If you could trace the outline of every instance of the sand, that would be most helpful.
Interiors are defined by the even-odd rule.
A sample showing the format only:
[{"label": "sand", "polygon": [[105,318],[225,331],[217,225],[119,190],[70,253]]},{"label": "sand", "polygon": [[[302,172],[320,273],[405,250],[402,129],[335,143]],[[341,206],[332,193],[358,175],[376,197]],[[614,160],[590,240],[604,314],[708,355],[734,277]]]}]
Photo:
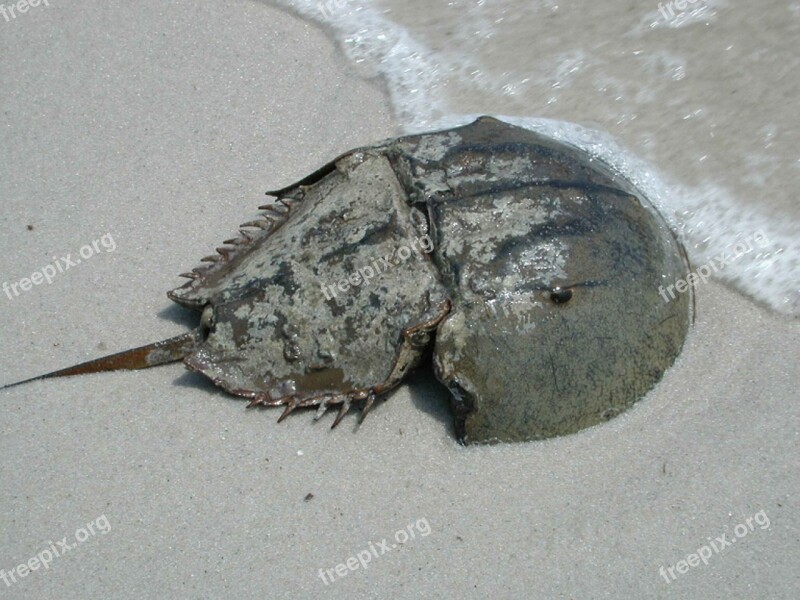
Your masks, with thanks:
[{"label": "sand", "polygon": [[[0,392],[0,596],[10,598],[378,598],[796,598],[800,589],[798,570],[799,324],[713,281],[698,289],[698,317],[683,354],[656,389],[629,412],[600,427],[546,442],[462,449],[454,441],[446,395],[424,371],[375,408],[360,428],[354,413],[331,432],[332,413],[317,424],[304,412],[276,425],[279,410],[251,410],[178,366],[39,382]],[[289,183],[345,149],[398,133],[380,82],[360,80],[322,30],[269,6],[252,2],[51,2],[6,21],[0,17],[0,152],[0,279],[14,283],[89,247],[88,258],[14,298],[0,295],[2,330],[1,384],[183,332],[194,320],[167,301],[164,292],[180,284],[178,277],[255,215],[264,190]],[[694,567],[678,563],[723,535],[734,541]],[[36,558],[24,578],[16,566]]]}]

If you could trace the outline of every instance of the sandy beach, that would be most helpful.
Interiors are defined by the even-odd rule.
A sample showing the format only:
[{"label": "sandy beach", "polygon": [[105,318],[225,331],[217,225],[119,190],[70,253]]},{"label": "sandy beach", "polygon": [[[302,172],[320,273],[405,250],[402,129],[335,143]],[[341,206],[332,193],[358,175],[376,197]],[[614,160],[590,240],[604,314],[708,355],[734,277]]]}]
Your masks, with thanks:
[{"label": "sandy beach", "polygon": [[[747,598],[794,599],[800,592],[800,489],[799,320],[757,297],[758,286],[730,280],[704,283],[697,291],[697,318],[681,355],[658,386],[630,411],[598,427],[544,442],[463,448],[455,441],[447,393],[425,369],[379,404],[359,427],[356,410],[331,431],[332,413],[317,423],[303,410],[277,425],[279,410],[252,410],[178,364],[152,369],[35,382],[0,392],[0,598]],[[399,134],[403,128],[392,90],[376,73],[348,60],[330,30],[268,3],[247,0],[138,3],[49,0],[0,21],[0,200],[0,284],[52,272],[49,281],[0,295],[0,385],[184,332],[198,317],[173,305],[164,294],[183,282],[177,278],[256,215],[265,191],[291,183],[347,149]],[[610,108],[592,110],[564,96],[556,106],[542,102],[541,116],[583,122],[609,131],[686,187],[743,176],[740,162],[723,158],[703,127],[671,126],[664,116],[639,108],[640,129],[615,130]],[[776,241],[797,228],[797,149],[781,134],[776,137],[784,163],[767,164],[764,182],[749,180],[741,195],[768,197],[762,206],[788,229],[768,230]],[[744,86],[723,108],[714,130],[742,156],[749,151],[735,127],[760,111],[761,88]],[[773,115],[788,138],[796,131],[796,73],[775,60],[761,76],[784,81]],[[446,89],[461,112],[490,112],[486,97],[454,82]],[[388,3],[381,8],[433,46],[426,18]],[[726,35],[747,37],[746,18],[725,23]],[[795,18],[773,42],[785,51],[798,24]],[[712,155],[707,170],[678,146]],[[709,91],[690,73],[686,97]],[[642,141],[663,120],[661,145]],[[762,9],[779,28],[781,2]],[[588,36],[601,16],[584,14]],[[514,114],[516,99],[495,110]]]}]

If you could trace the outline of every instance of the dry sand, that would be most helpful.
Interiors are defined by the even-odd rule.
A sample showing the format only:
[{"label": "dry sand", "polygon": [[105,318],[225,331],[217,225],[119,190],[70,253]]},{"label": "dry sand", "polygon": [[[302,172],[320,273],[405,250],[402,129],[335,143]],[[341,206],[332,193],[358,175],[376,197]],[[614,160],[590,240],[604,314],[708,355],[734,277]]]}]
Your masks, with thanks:
[{"label": "dry sand", "polygon": [[[568,437],[541,443],[465,449],[454,442],[445,393],[423,372],[377,407],[360,428],[353,413],[336,431],[300,412],[277,426],[278,410],[253,411],[176,365],[145,371],[38,382],[1,392],[0,568],[7,573],[65,537],[75,548],[8,586],[0,579],[0,597],[15,598],[520,598],[797,598],[799,588],[798,380],[799,323],[773,314],[717,283],[699,289],[697,323],[677,364],[647,398],[613,422]],[[254,215],[262,190],[287,184],[341,151],[397,133],[380,86],[356,79],[322,31],[278,10],[253,2],[49,2],[0,25],[1,165],[0,276],[14,282],[109,233],[115,245],[13,300],[0,295],[2,338],[0,384],[181,332],[192,321],[163,296],[197,260]],[[769,520],[668,584],[659,573],[721,535],[736,539],[736,527],[762,511]],[[326,584],[319,575],[387,538],[390,551]],[[395,533],[411,526],[415,537],[393,548]],[[95,521],[97,532],[78,544],[83,526]]]}]

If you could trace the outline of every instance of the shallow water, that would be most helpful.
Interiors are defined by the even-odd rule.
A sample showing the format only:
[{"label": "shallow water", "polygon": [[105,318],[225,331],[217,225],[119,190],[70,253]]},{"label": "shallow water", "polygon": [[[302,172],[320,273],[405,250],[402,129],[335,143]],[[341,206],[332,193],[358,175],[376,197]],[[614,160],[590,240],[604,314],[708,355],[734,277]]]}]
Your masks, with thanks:
[{"label": "shallow water", "polygon": [[799,87],[797,41],[800,37],[800,2],[739,3],[711,0],[689,1],[683,14],[668,3],[588,2],[559,3],[553,0],[462,1],[380,0],[370,3],[347,0],[304,1],[274,0],[274,4],[291,8],[329,30],[359,73],[366,77],[381,77],[388,91],[400,127],[406,131],[427,129],[464,122],[477,113],[510,116],[517,122],[580,145],[618,168],[655,202],[682,235],[696,266],[711,265],[724,253],[729,260],[715,275],[776,311],[800,315],[800,210],[795,195],[800,186],[800,133],[796,111]]}]

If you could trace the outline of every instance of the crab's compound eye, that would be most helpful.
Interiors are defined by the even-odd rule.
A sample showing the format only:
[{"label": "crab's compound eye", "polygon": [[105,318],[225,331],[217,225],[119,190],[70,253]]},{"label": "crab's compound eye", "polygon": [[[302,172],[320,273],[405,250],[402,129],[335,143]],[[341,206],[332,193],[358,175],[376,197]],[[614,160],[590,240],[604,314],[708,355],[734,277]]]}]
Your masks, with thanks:
[{"label": "crab's compound eye", "polygon": [[553,303],[558,304],[565,304],[572,298],[573,294],[570,289],[563,289],[559,287],[555,287],[550,292],[550,298]]}]

